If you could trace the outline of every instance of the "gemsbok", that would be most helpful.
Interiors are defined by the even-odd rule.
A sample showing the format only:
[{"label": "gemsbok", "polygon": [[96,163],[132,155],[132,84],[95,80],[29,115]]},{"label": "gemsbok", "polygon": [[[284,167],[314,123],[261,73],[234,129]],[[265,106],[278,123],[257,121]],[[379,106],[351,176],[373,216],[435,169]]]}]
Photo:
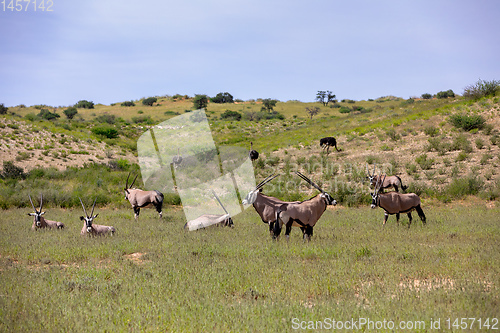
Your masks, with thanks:
[{"label": "gemsbok", "polygon": [[184,228],[190,231],[208,227],[212,225],[233,227],[233,221],[230,215],[219,199],[215,192],[212,189],[212,193],[226,214],[225,215],[209,214],[204,214],[193,220],[188,221],[185,225]]},{"label": "gemsbok", "polygon": [[64,224],[61,222],[54,221],[45,219],[42,215],[44,215],[46,211],[42,211],[43,203],[43,197],[41,193],[40,201],[40,205],[39,210],[36,209],[29,194],[28,194],[30,202],[33,208],[34,212],[35,213],[28,213],[29,216],[33,216],[34,217],[34,221],[32,226],[32,230],[37,230],[43,228],[57,229],[61,229],[64,228]]},{"label": "gemsbok", "polygon": [[95,224],[93,222],[94,220],[99,214],[93,215],[94,209],[96,202],[96,198],[94,201],[91,212],[90,216],[86,213],[85,207],[81,199],[79,197],[85,216],[80,216],[80,220],[84,221],[84,223],[81,232],[81,236],[93,236],[113,235],[117,230],[112,226],[107,226]]},{"label": "gemsbok", "polygon": [[251,191],[250,191],[242,201],[243,205],[248,205],[252,204],[256,211],[259,215],[264,223],[269,224],[269,231],[271,236],[273,236],[273,227],[277,218],[278,208],[289,203],[270,196],[267,196],[261,193],[261,190],[263,186],[279,175],[274,175],[269,176],[260,183]]},{"label": "gemsbok", "polygon": [[[380,184],[382,190],[385,189],[392,187],[394,188],[396,192],[399,192],[399,187],[401,188],[404,193],[408,187],[403,185],[400,177],[398,176],[388,176],[384,175],[384,180],[382,184]],[[370,183],[370,186],[375,186],[380,178],[382,177],[382,175],[378,175],[378,177],[375,173],[375,165],[374,167],[373,174],[370,174],[369,169],[368,171],[368,166],[367,164],[367,169],[368,177],[367,177]]]},{"label": "gemsbok", "polygon": [[162,216],[162,208],[164,196],[162,193],[156,190],[150,191],[145,191],[138,189],[132,188],[138,176],[137,174],[130,186],[129,187],[128,182],[130,176],[129,172],[124,190],[125,192],[125,197],[130,203],[134,211],[134,217],[137,221],[140,212],[140,208],[145,208],[149,207],[154,206],[159,214],[160,219]]},{"label": "gemsbok", "polygon": [[286,226],[285,234],[288,241],[292,226],[300,227],[303,233],[303,239],[309,241],[313,235],[313,228],[325,211],[328,205],[335,205],[338,203],[326,192],[304,175],[297,171],[295,173],[312,186],[321,192],[321,193],[305,201],[279,206],[278,219],[274,226],[274,237],[277,238],[281,232],[282,226]]},{"label": "gemsbok", "polygon": [[375,186],[375,189],[372,195],[372,199],[371,208],[374,209],[378,206],[384,210],[384,220],[383,225],[385,226],[389,215],[396,215],[397,223],[399,225],[400,213],[406,213],[409,219],[408,227],[409,229],[412,221],[411,211],[416,210],[423,224],[426,224],[426,217],[421,207],[421,202],[419,196],[414,193],[409,193],[405,194],[393,191],[385,193],[379,193],[381,186],[384,182],[385,175],[384,177],[380,179]]},{"label": "gemsbok", "polygon": [[335,148],[339,153],[342,150],[337,148],[337,143],[335,138],[333,137],[325,137],[320,139],[320,145],[324,151],[326,147],[327,153],[328,155],[329,151],[329,147],[331,146]]}]

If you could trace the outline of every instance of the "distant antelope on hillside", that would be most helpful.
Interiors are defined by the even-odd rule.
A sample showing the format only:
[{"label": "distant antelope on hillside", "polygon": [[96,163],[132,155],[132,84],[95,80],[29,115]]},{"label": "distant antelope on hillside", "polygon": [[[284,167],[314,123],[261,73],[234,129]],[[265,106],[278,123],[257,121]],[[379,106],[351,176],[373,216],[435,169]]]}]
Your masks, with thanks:
[{"label": "distant antelope on hillside", "polygon": [[40,202],[40,206],[38,211],[35,207],[29,194],[29,199],[34,211],[34,213],[28,213],[29,216],[33,216],[34,217],[34,221],[32,226],[32,230],[35,230],[43,228],[60,229],[64,228],[64,224],[60,222],[48,220],[43,217],[42,215],[44,215],[46,211],[42,211],[43,201],[43,197],[41,193]]}]

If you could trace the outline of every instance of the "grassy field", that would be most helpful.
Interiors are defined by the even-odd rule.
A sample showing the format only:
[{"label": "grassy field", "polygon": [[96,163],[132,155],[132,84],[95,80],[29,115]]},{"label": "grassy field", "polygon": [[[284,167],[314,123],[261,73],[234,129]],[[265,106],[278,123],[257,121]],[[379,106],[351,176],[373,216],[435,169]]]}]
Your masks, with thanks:
[{"label": "grassy field", "polygon": [[116,226],[117,232],[113,238],[81,238],[80,209],[49,209],[45,217],[65,222],[66,230],[31,232],[32,217],[25,216],[29,209],[12,209],[1,211],[0,220],[0,332],[44,331],[48,332],[130,331],[253,332],[293,331],[293,324],[303,321],[347,320],[365,318],[375,321],[411,322],[424,321],[426,326],[411,331],[430,331],[430,320],[441,319],[442,331],[448,318],[491,318],[499,318],[500,254],[500,207],[470,197],[465,201],[448,204],[424,202],[423,207],[429,221],[425,227],[417,219],[408,230],[406,216],[402,217],[403,225],[397,226],[394,217],[382,228],[383,213],[381,209],[334,207],[328,209],[316,226],[313,241],[303,244],[299,229],[293,229],[290,241],[272,241],[265,226],[252,207],[234,218],[235,229],[215,228],[185,233],[182,210],[174,207],[167,208],[161,221],[152,210],[144,210],[138,223],[134,222],[131,209],[97,209],[97,223]]}]

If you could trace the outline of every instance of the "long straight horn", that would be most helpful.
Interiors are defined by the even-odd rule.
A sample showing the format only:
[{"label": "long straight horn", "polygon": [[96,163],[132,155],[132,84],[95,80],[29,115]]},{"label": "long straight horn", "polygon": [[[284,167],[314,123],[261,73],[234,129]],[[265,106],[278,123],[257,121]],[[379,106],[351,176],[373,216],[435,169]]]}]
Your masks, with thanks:
[{"label": "long straight horn", "polygon": [[79,199],[81,203],[84,213],[86,216],[87,217],[89,217],[86,212],[84,205],[80,197],[79,198]]},{"label": "long straight horn", "polygon": [[267,183],[278,176],[278,175],[271,174],[273,175],[269,176],[256,186],[255,190],[257,190],[264,186]]},{"label": "long straight horn", "polygon": [[385,174],[382,180],[382,177],[379,176],[380,180],[381,178],[380,184],[378,188],[377,193],[379,192],[382,187],[386,177],[386,176]]},{"label": "long straight horn", "polygon": [[126,189],[128,189],[128,181],[131,173],[130,171],[127,177],[125,188]]},{"label": "long straight horn", "polygon": [[40,204],[40,209],[39,207],[40,213],[42,211],[43,201],[43,196],[41,193]]},{"label": "long straight horn", "polygon": [[94,208],[96,203],[96,199],[98,198],[95,198],[92,208],[92,210],[90,216],[91,218],[93,216]]},{"label": "long straight horn", "polygon": [[372,176],[375,176],[375,172],[376,164],[374,164],[374,167],[373,171]]},{"label": "long straight horn", "polygon": [[220,205],[228,216],[229,214],[219,199],[214,190],[212,190],[212,192],[215,198],[216,198]]},{"label": "long straight horn", "polygon": [[320,187],[307,177],[299,172],[297,171],[295,171],[296,174],[311,185],[321,192],[324,193],[324,192]]},{"label": "long straight horn", "polygon": [[133,188],[132,187],[134,184],[138,176],[137,174],[129,188]]},{"label": "long straight horn", "polygon": [[36,212],[36,208],[35,208],[31,198],[29,194],[28,194],[30,202],[35,212]]}]

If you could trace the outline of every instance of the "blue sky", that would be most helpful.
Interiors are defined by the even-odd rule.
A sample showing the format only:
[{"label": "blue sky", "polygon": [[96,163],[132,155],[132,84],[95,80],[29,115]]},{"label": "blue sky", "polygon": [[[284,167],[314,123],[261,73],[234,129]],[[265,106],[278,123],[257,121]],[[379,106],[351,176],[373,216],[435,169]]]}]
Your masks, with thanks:
[{"label": "blue sky", "polygon": [[386,1],[270,0],[162,1],[158,0],[132,1],[87,0],[83,1],[53,0],[52,12],[33,11],[32,7],[19,12],[0,9],[0,102],[7,106],[45,104],[54,106],[71,105],[82,99],[107,104],[156,95],[203,94],[214,96],[219,92],[228,92],[239,99],[274,98],[283,101],[292,100],[313,101],[318,90],[332,90],[340,100],[346,98],[358,100],[393,95],[405,98],[451,89],[461,95],[465,86],[475,83],[479,78],[486,80],[500,79],[500,2],[495,0],[461,1]]}]

